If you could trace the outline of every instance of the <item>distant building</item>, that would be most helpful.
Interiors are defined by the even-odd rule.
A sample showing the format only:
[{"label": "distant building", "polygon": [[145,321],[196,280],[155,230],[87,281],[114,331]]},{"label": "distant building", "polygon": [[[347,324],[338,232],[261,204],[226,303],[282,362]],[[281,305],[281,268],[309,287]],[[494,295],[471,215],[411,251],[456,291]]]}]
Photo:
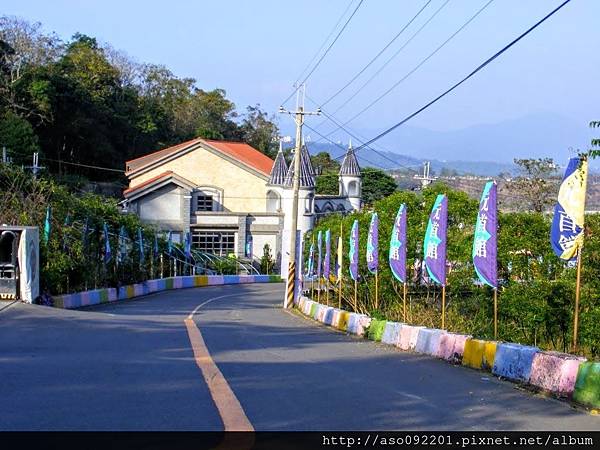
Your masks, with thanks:
[{"label": "distant building", "polygon": [[[252,259],[257,262],[262,255],[264,245],[269,244],[278,267],[287,267],[291,216],[283,213],[292,210],[293,165],[288,166],[280,149],[275,161],[245,143],[211,140],[197,138],[127,162],[125,174],[129,179],[129,187],[124,192],[124,201],[129,211],[136,214],[144,221],[164,231],[171,231],[175,241],[181,241],[186,231],[191,233],[193,247],[206,252]],[[353,149],[349,148],[339,172],[339,196],[315,196],[315,175],[307,149],[303,146],[301,158],[298,228],[301,235],[313,228],[316,216],[333,212],[346,212],[361,209],[361,185],[360,170]]]}]

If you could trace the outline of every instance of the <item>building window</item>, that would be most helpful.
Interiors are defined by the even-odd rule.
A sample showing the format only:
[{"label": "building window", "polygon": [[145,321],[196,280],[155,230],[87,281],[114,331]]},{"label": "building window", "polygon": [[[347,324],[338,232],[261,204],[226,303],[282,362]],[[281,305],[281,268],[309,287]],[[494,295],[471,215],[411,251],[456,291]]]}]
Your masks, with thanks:
[{"label": "building window", "polygon": [[213,209],[213,196],[209,195],[202,194],[198,194],[196,198],[196,210],[199,211],[212,211]]},{"label": "building window", "polygon": [[226,256],[231,253],[235,253],[235,232],[231,231],[205,230],[200,230],[192,232],[192,246],[196,249],[203,252],[215,254],[222,256]]},{"label": "building window", "polygon": [[267,193],[267,209],[266,207],[267,212],[277,212],[281,211],[281,198],[278,193],[270,190]]}]

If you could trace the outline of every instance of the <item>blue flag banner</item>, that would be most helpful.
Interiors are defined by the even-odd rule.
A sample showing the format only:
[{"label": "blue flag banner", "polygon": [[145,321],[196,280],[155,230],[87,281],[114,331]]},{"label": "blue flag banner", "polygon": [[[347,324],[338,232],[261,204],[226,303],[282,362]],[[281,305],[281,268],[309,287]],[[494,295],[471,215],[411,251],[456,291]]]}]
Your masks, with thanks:
[{"label": "blue flag banner", "polygon": [[498,288],[497,269],[497,187],[495,182],[489,181],[485,186],[482,194],[475,230],[472,254],[474,267],[477,275],[482,282],[494,288]]},{"label": "blue flag banner", "polygon": [[171,255],[172,253],[172,233],[170,230],[168,233],[167,250],[168,254]]},{"label": "blue flag banner", "polygon": [[372,214],[368,236],[366,257],[367,261],[367,267],[369,271],[374,274],[378,271],[378,227],[379,221],[378,216],[376,212],[372,213]]},{"label": "blue flag banner", "polygon": [[584,229],[584,215],[588,168],[588,161],[584,158],[571,158],[566,169],[559,191],[557,203],[555,207],[553,220],[551,228],[551,242],[553,250],[560,259],[571,260],[576,258],[578,252],[583,245]]},{"label": "blue flag banner", "polygon": [[191,236],[190,232],[186,232],[185,237],[185,254],[186,260],[192,259],[191,258]]},{"label": "blue flag banner", "polygon": [[124,226],[121,226],[119,233],[117,249],[117,262],[120,263],[124,262],[127,257],[127,241],[128,237]]},{"label": "blue flag banner", "polygon": [[154,235],[154,254],[155,258],[159,253],[159,250],[158,237],[156,233]]},{"label": "blue flag banner", "polygon": [[145,256],[144,253],[144,246],[142,230],[139,226],[138,228],[138,241],[139,259],[140,265],[144,263]]},{"label": "blue flag banner", "polygon": [[108,264],[111,260],[112,259],[112,255],[110,243],[108,227],[106,223],[103,224],[104,246],[104,259],[103,257],[104,264]]},{"label": "blue flag banner", "polygon": [[391,271],[395,278],[401,282],[406,284],[406,261],[407,249],[406,245],[407,227],[407,209],[406,204],[402,204],[399,208],[392,231],[390,240],[389,261]]},{"label": "blue flag banner", "polygon": [[43,241],[47,244],[49,240],[51,232],[51,223],[52,209],[50,205],[48,205],[47,208],[44,226]]}]

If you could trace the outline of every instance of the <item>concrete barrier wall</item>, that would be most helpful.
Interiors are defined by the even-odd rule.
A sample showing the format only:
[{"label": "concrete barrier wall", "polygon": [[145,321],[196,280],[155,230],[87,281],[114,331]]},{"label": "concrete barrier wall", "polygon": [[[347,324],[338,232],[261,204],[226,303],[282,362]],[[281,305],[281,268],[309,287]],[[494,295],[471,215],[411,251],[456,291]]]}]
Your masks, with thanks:
[{"label": "concrete barrier wall", "polygon": [[336,310],[335,308],[329,308],[326,313],[325,316],[324,320],[324,324],[331,326],[332,324],[334,314]]},{"label": "concrete barrier wall", "polygon": [[372,319],[367,331],[367,337],[372,340],[377,341],[381,341],[382,339],[385,328],[387,322],[384,320]]},{"label": "concrete barrier wall", "polygon": [[345,331],[347,330],[347,326],[350,315],[350,313],[346,311],[341,310],[339,314],[339,317],[337,326],[339,330]]},{"label": "concrete barrier wall", "polygon": [[361,314],[358,322],[356,334],[360,336],[363,336],[370,325],[372,320],[372,318],[364,314]]},{"label": "concrete barrier wall", "polygon": [[395,322],[387,322],[381,339],[383,343],[395,346],[398,346],[400,335],[400,331],[403,324]]},{"label": "concrete barrier wall", "polygon": [[406,325],[402,327],[401,326],[399,343],[398,347],[403,350],[412,351],[414,350],[417,342],[419,331],[426,327]]},{"label": "concrete barrier wall", "polygon": [[437,356],[439,348],[440,343],[440,339],[442,335],[446,334],[444,330],[425,328],[421,328],[418,332],[416,344],[414,348],[416,352],[433,356]]},{"label": "concrete barrier wall", "polygon": [[[247,276],[196,276],[175,277],[162,279],[150,280],[140,283],[124,286],[117,288],[109,288],[85,291],[77,293],[63,295],[54,297],[54,306],[59,308],[70,309],[129,299],[157,292],[174,289],[227,284],[250,283],[261,283],[280,282],[281,280],[278,276],[266,275],[251,275]],[[225,283],[226,277],[228,282]]]},{"label": "concrete barrier wall", "polygon": [[498,342],[494,341],[486,341],[484,351],[482,368],[485,370],[491,371],[493,367]]},{"label": "concrete barrier wall", "polygon": [[347,332],[353,334],[357,334],[358,324],[360,319],[360,315],[356,313],[350,313],[349,320],[348,318]]},{"label": "concrete barrier wall", "polygon": [[539,348],[509,343],[499,343],[497,346],[494,363],[492,371],[493,375],[501,376],[516,381],[529,382],[534,355],[539,352]]},{"label": "concrete barrier wall", "polygon": [[596,362],[582,362],[579,366],[576,382],[573,394],[573,399],[578,402],[596,408],[600,408],[600,363]]},{"label": "concrete barrier wall", "polygon": [[486,341],[477,339],[468,339],[465,343],[462,364],[469,367],[476,369],[483,369],[483,361]]},{"label": "concrete barrier wall", "polygon": [[570,396],[574,391],[579,365],[587,360],[585,358],[558,352],[540,352],[535,354],[532,364],[529,382],[533,385],[550,392],[565,396]]},{"label": "concrete barrier wall", "polygon": [[335,328],[338,328],[339,323],[342,312],[343,311],[339,309],[335,309],[333,314],[332,317],[331,326]]},{"label": "concrete barrier wall", "polygon": [[[451,333],[440,330],[375,319],[363,314],[353,313],[322,305],[303,297],[297,303],[297,307],[307,315],[338,329],[362,336],[366,332],[369,339],[397,346],[403,350],[413,350],[420,353],[436,356],[453,363],[461,363],[465,366],[477,369],[491,370],[494,375],[516,381],[529,383],[540,388],[561,396],[572,397],[575,401],[600,409],[600,363],[586,362],[585,358],[556,352],[542,352],[536,347],[474,339],[470,335]],[[90,299],[103,294],[91,294]]]}]

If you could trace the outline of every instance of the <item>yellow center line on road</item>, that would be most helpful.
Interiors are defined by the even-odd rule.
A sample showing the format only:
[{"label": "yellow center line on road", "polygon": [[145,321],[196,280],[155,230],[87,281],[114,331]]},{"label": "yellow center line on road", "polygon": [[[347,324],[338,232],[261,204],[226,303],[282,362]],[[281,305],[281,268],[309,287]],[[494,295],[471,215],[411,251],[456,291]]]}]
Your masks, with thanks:
[{"label": "yellow center line on road", "polygon": [[239,401],[230,387],[227,381],[212,358],[210,354],[200,331],[193,319],[199,308],[210,302],[220,298],[238,296],[248,294],[234,294],[232,295],[226,295],[213,298],[201,304],[184,320],[196,362],[202,373],[211,395],[223,422],[225,431],[254,431],[253,427],[246,415]]}]

